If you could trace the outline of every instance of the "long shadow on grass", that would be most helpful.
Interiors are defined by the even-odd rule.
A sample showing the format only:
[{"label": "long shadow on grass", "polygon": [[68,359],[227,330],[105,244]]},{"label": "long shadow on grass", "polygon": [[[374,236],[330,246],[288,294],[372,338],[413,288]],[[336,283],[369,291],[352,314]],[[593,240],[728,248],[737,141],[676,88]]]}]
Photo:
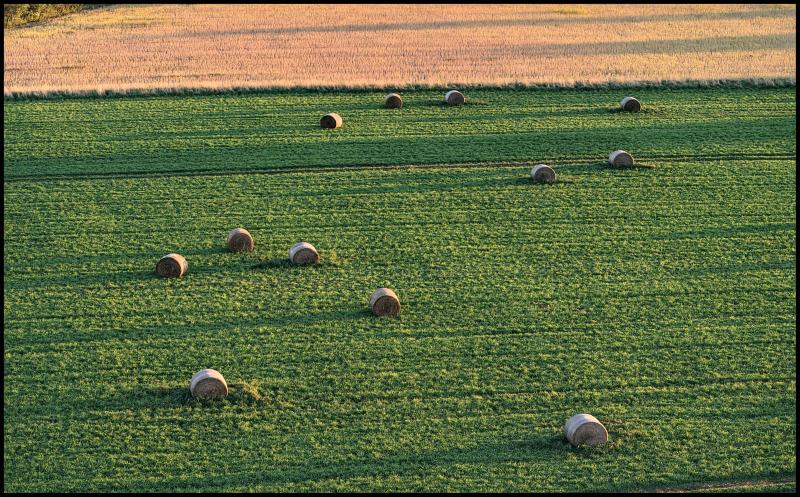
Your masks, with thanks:
[{"label": "long shadow on grass", "polygon": [[[461,187],[478,187],[511,186],[530,189],[532,191],[544,191],[551,188],[557,188],[561,185],[570,185],[580,183],[574,179],[564,176],[567,174],[578,174],[583,175],[590,174],[594,170],[615,169],[606,164],[597,163],[585,164],[552,165],[558,177],[555,182],[551,184],[534,182],[530,176],[530,169],[536,162],[531,162],[518,176],[497,178],[496,176],[488,177],[480,181],[475,181],[459,185]],[[627,169],[635,169],[638,167],[635,166]]]},{"label": "long shadow on grass", "polygon": [[82,401],[72,406],[84,410],[90,410],[101,409],[105,410],[126,409],[140,409],[149,408],[166,409],[178,407],[185,407],[207,409],[220,409],[230,405],[259,405],[269,403],[269,398],[261,393],[257,387],[247,382],[228,382],[229,394],[225,399],[197,399],[193,397],[189,388],[190,377],[187,377],[185,385],[177,386],[146,386],[124,391],[118,395],[111,397],[89,401]]},{"label": "long shadow on grass", "polygon": [[[337,310],[307,314],[283,316],[270,316],[268,311],[254,310],[258,317],[244,317],[240,315],[210,322],[201,320],[190,323],[184,322],[182,317],[176,316],[171,322],[155,325],[144,324],[138,327],[99,331],[82,331],[78,329],[69,328],[45,334],[35,333],[16,334],[7,336],[7,347],[34,347],[38,346],[51,347],[63,343],[77,343],[147,341],[151,344],[160,341],[166,343],[184,337],[189,338],[198,343],[205,341],[220,343],[228,340],[235,341],[239,333],[254,333],[257,328],[270,328],[270,333],[282,333],[287,331],[282,328],[295,329],[307,325],[329,321],[354,321],[374,319],[365,299],[363,302],[355,301]],[[305,331],[315,336],[323,333],[316,329]],[[386,317],[380,319],[392,321],[401,317]],[[144,322],[155,322],[148,320]]]},{"label": "long shadow on grass", "polygon": [[[584,164],[552,165],[556,173],[563,172],[580,172],[603,171],[607,170],[612,171],[620,171],[646,169],[652,169],[656,167],[651,161],[641,162],[637,160],[633,166],[613,166],[607,162],[593,162]],[[557,180],[558,182],[562,180]]]},{"label": "long shadow on grass", "polygon": [[625,111],[620,107],[616,107],[604,109],[602,109],[597,112],[592,112],[596,114],[601,114],[610,113],[615,114],[630,115],[634,118],[637,114],[642,115],[652,115],[665,114],[665,111],[659,107],[655,107],[651,105],[646,106],[648,107],[644,107],[637,113],[633,113]]},{"label": "long shadow on grass", "polygon": [[[143,269],[124,271],[113,271],[94,274],[62,274],[52,278],[42,274],[34,280],[14,281],[13,288],[32,288],[48,286],[57,286],[92,285],[113,283],[118,284],[129,283],[151,279],[161,279],[155,271],[156,264],[160,258],[170,252],[166,249],[162,252],[132,253],[116,255],[90,255],[58,258],[49,260],[49,264],[85,265],[106,264],[111,263],[115,266],[130,266],[132,261],[143,261],[139,266]],[[231,268],[222,266],[209,265],[205,266],[192,265],[192,257],[223,254],[229,252],[225,246],[202,249],[190,250],[174,250],[186,257],[189,264],[189,273],[206,273],[229,272]]]},{"label": "long shadow on grass", "polygon": [[315,264],[305,265],[299,266],[294,264],[286,257],[278,257],[260,261],[254,264],[250,264],[249,267],[255,269],[273,269],[296,270],[296,271],[305,270],[323,269],[329,267],[337,267],[341,265],[341,261],[333,254],[328,253],[324,254],[320,254],[320,260]]},{"label": "long shadow on grass", "polygon": [[374,318],[369,308],[367,307],[365,302],[362,307],[357,304],[346,310],[298,316],[269,317],[264,320],[263,324],[276,327],[289,327],[294,328],[321,322],[351,320],[351,321]]},{"label": "long shadow on grass", "polygon": [[[164,489],[166,485],[173,491],[201,490],[248,487],[264,485],[281,485],[311,483],[334,479],[338,480],[359,479],[397,475],[422,474],[460,465],[483,464],[487,465],[552,462],[564,458],[569,452],[580,457],[597,457],[610,451],[611,447],[584,449],[573,449],[561,435],[551,435],[525,440],[508,440],[488,445],[462,449],[454,448],[424,452],[405,452],[393,454],[384,457],[370,458],[333,464],[325,459],[309,460],[304,464],[267,465],[256,471],[185,478],[165,479],[155,482],[151,479],[145,480],[125,480],[128,486],[141,491]],[[110,482],[106,488],[98,487],[93,489],[100,491],[116,489]]]},{"label": "long shadow on grass", "polygon": [[91,287],[113,283],[119,285],[145,281],[164,280],[166,284],[175,284],[179,281],[186,281],[194,275],[201,274],[229,273],[236,270],[245,271],[250,267],[245,262],[239,267],[235,265],[225,264],[217,266],[206,266],[190,265],[189,271],[179,279],[162,277],[155,272],[155,262],[152,268],[134,271],[120,271],[88,275],[70,275],[47,278],[43,276],[28,280],[14,281],[12,287],[19,290],[26,289],[52,287],[69,287],[82,286]]},{"label": "long shadow on grass", "polygon": [[[573,184],[578,183],[574,180],[565,178],[558,176],[554,184],[542,183],[536,183],[530,178],[530,174],[525,176],[523,176],[512,178],[505,178],[497,183],[505,185],[512,185],[539,189],[554,188],[561,184]],[[561,171],[561,168],[554,168],[557,174]]]},{"label": "long shadow on grass", "polygon": [[220,254],[229,252],[228,248],[222,245],[212,247],[203,249],[187,250],[180,253],[186,257]]},{"label": "long shadow on grass", "polygon": [[104,273],[92,275],[74,275],[51,277],[42,276],[29,280],[20,280],[14,281],[11,287],[17,290],[51,287],[61,287],[66,288],[78,286],[90,286],[102,285],[111,283],[118,284],[132,283],[145,280],[161,278],[155,273],[155,263],[152,268],[134,271],[123,271]]}]

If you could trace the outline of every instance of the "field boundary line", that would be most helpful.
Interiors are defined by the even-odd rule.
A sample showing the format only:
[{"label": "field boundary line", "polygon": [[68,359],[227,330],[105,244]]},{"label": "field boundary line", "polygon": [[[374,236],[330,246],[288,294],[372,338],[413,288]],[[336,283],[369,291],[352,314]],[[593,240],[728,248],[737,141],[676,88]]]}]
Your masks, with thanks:
[{"label": "field boundary line", "polygon": [[[449,163],[435,163],[413,164],[401,163],[373,165],[369,164],[301,166],[278,167],[262,169],[200,169],[169,171],[105,172],[68,175],[34,175],[4,176],[4,182],[9,183],[21,181],[80,180],[93,179],[124,179],[170,177],[211,176],[251,175],[262,174],[295,174],[315,172],[326,173],[366,170],[421,169],[442,169],[495,168],[499,169],[523,167],[528,167],[538,162],[551,163],[554,168],[605,166],[607,164],[600,158],[563,158],[541,157],[534,160]],[[644,160],[640,161],[641,167],[654,167],[649,165],[650,159],[666,161],[696,161],[701,160],[720,161],[724,160],[729,161],[756,160],[763,161],[796,160],[796,154],[770,154],[710,155],[682,156],[660,155],[649,156]]]},{"label": "field boundary line", "polygon": [[378,85],[331,85],[307,86],[299,85],[271,86],[259,85],[224,87],[204,85],[166,88],[153,88],[135,87],[127,89],[101,88],[85,89],[11,90],[4,87],[4,101],[25,100],[143,97],[235,95],[298,93],[312,93],[344,91],[353,93],[419,91],[446,91],[455,87],[466,91],[485,90],[550,90],[561,91],[663,89],[697,89],[702,88],[725,89],[745,88],[768,89],[796,87],[796,77],[783,77],[763,78],[725,79],[648,80],[628,82],[614,81],[599,83],[578,82],[574,83],[556,83],[460,84],[456,82],[446,86],[439,84],[416,84],[392,86]]},{"label": "field boundary line", "polygon": [[659,493],[682,492],[701,492],[705,490],[730,489],[741,487],[763,487],[780,484],[791,483],[796,483],[796,474],[788,477],[781,477],[770,479],[739,480],[723,482],[701,483],[692,483],[679,485],[668,487],[660,487],[634,491],[630,493]]}]

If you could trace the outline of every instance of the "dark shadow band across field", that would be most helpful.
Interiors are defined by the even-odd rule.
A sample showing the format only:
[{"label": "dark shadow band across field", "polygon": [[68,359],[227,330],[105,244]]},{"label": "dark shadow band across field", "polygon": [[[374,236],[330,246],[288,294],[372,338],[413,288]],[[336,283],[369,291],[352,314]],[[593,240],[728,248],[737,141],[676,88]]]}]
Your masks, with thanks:
[{"label": "dark shadow band across field", "polygon": [[[756,10],[737,12],[697,12],[682,14],[666,14],[655,16],[641,16],[619,15],[603,17],[582,17],[581,15],[543,19],[494,19],[399,23],[346,24],[293,28],[279,28],[239,30],[234,31],[192,32],[188,36],[204,38],[214,36],[286,35],[312,33],[342,33],[407,30],[471,29],[499,27],[534,26],[545,24],[549,26],[570,25],[622,24],[672,21],[673,22],[708,20],[779,18],[794,16],[793,10],[772,7]],[[188,35],[182,32],[172,36],[184,38]]]},{"label": "dark shadow band across field", "polygon": [[[4,180],[71,177],[215,174],[275,172],[406,166],[443,167],[495,164],[499,166],[542,162],[558,165],[604,161],[614,149],[628,150],[643,165],[660,159],[715,160],[794,157],[796,150],[793,140],[787,140],[796,125],[793,89],[746,89],[668,90],[646,89],[636,93],[644,101],[642,113],[607,112],[625,94],[615,91],[474,91],[466,96],[482,103],[454,108],[443,107],[429,90],[406,95],[406,106],[400,112],[379,108],[380,94],[349,93],[330,95],[277,94],[273,96],[205,97],[168,97],[6,102],[3,124],[16,132],[6,136],[4,151]],[[344,127],[334,130],[318,129],[319,117],[333,109],[343,115]],[[765,97],[758,107],[744,111],[736,106],[736,99]],[[43,111],[52,119],[32,125],[31,118]],[[224,112],[209,111],[223,99],[229,101]],[[374,108],[363,108],[368,99],[374,99]],[[711,140],[696,140],[697,136],[710,136]]]},{"label": "dark shadow band across field", "polygon": [[[662,54],[737,51],[754,51],[796,47],[796,35],[792,33],[784,33],[772,35],[755,35],[719,37],[696,39],[662,39],[651,41],[622,41],[587,44],[564,43],[542,44],[534,44],[518,47],[522,52],[526,51],[549,54],[556,56],[561,53],[568,53],[577,55],[602,54]],[[506,53],[502,50],[498,49],[497,54]]]}]

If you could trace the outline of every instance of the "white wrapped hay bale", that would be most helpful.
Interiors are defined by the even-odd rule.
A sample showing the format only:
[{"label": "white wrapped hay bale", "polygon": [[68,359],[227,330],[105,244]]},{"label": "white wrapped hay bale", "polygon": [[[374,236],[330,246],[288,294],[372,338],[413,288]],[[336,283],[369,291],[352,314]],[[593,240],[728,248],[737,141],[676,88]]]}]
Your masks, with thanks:
[{"label": "white wrapped hay bale", "polygon": [[398,315],[400,311],[400,304],[399,299],[393,290],[386,288],[379,288],[373,292],[369,300],[369,304],[372,311],[376,316]]},{"label": "white wrapped hay bale", "polygon": [[556,174],[554,170],[549,166],[544,164],[538,164],[532,168],[531,173],[531,177],[534,182],[539,183],[551,183],[555,182],[556,178]]},{"label": "white wrapped hay bale", "polygon": [[606,443],[608,440],[608,433],[605,427],[593,416],[589,414],[576,414],[567,420],[564,428],[567,440],[574,446],[582,446],[580,445],[594,446]]},{"label": "white wrapped hay bale", "polygon": [[611,166],[618,167],[630,167],[634,165],[634,160],[631,154],[623,150],[616,150],[610,154],[608,161]]},{"label": "white wrapped hay bale", "polygon": [[156,268],[156,272],[159,276],[167,278],[180,277],[184,275],[188,270],[188,263],[182,255],[175,253],[171,253],[161,258],[157,263]]},{"label": "white wrapped hay bale", "polygon": [[289,251],[289,258],[292,263],[296,265],[300,265],[313,264],[319,262],[319,254],[312,244],[305,242],[299,242],[291,247]]},{"label": "white wrapped hay bale", "polygon": [[226,397],[228,394],[228,386],[223,376],[218,371],[211,369],[202,369],[193,375],[190,382],[190,389],[191,393],[195,398],[204,399],[217,399]]},{"label": "white wrapped hay bale", "polygon": [[227,237],[227,241],[226,242],[230,252],[253,251],[254,247],[254,241],[252,236],[249,231],[243,228],[237,228],[230,231]]}]

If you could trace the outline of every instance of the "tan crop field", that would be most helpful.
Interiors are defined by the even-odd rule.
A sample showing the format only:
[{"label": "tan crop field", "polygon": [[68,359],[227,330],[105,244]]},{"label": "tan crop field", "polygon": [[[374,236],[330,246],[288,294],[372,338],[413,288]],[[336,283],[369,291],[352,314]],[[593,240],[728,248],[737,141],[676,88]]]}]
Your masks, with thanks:
[{"label": "tan crop field", "polygon": [[290,5],[122,5],[71,15],[35,26],[4,30],[4,93],[59,90],[76,91],[177,88],[382,86],[470,84],[533,84],[628,83],[645,81],[794,78],[796,73],[796,6],[786,5]]}]

